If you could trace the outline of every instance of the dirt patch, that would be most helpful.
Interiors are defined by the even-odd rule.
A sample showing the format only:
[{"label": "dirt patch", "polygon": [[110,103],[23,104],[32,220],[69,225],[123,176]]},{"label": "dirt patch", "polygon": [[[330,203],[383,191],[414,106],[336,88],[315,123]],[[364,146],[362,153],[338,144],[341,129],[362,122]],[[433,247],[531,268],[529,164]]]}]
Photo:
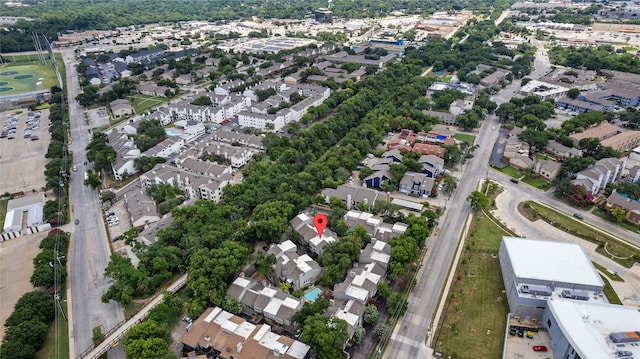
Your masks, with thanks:
[{"label": "dirt patch", "polygon": [[[15,304],[22,295],[34,289],[30,283],[30,278],[34,269],[32,260],[40,251],[39,244],[42,239],[47,236],[48,232],[42,232],[6,241],[0,242],[0,323],[4,324],[8,317],[13,311]],[[0,328],[0,341],[2,341],[5,329],[3,324]]]},{"label": "dirt patch", "polygon": [[522,202],[518,204],[517,208],[519,213],[530,221],[533,222],[540,219],[540,218],[535,211],[535,210],[528,205],[524,202]]}]

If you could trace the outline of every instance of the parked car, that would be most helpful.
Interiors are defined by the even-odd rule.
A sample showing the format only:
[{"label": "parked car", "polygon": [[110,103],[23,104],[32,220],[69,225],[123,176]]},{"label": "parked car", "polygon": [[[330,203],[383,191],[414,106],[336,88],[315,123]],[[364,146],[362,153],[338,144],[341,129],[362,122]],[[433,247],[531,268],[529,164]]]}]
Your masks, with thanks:
[{"label": "parked car", "polygon": [[527,338],[532,339],[534,338],[534,332],[530,331],[526,331],[528,332],[526,334]]},{"label": "parked car", "polygon": [[79,224],[79,220],[78,219],[74,219],[76,220],[74,221],[77,226]]},{"label": "parked car", "polygon": [[511,178],[510,181],[513,183],[517,183],[515,184],[519,183],[519,180],[515,178]]},{"label": "parked car", "polygon": [[548,350],[546,346],[533,346],[533,351],[540,352],[547,352],[547,350]]}]

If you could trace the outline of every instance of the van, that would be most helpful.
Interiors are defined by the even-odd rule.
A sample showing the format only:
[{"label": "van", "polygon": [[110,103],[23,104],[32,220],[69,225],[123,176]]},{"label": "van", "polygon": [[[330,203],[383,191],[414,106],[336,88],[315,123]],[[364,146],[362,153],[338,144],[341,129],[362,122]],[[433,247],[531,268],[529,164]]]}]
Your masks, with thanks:
[{"label": "van", "polygon": [[581,214],[577,213],[574,213],[573,216],[578,219],[583,220],[584,220],[584,218]]}]

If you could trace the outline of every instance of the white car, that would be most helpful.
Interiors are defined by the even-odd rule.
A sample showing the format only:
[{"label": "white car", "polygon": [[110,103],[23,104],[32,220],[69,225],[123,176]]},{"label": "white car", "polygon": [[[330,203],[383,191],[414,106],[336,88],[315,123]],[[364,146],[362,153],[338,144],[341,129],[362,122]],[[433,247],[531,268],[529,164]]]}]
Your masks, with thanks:
[{"label": "white car", "polygon": [[72,169],[74,172],[77,171],[77,166],[74,165]]}]

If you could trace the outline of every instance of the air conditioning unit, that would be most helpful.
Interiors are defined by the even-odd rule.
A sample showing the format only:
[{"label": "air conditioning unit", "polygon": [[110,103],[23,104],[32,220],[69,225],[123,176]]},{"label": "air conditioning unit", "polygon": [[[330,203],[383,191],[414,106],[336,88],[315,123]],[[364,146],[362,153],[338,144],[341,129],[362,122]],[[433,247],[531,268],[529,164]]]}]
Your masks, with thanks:
[{"label": "air conditioning unit", "polygon": [[531,323],[537,323],[538,322],[537,318],[531,318]]},{"label": "air conditioning unit", "polygon": [[520,320],[520,316],[517,316],[517,315],[513,317],[513,319],[519,321]]}]

